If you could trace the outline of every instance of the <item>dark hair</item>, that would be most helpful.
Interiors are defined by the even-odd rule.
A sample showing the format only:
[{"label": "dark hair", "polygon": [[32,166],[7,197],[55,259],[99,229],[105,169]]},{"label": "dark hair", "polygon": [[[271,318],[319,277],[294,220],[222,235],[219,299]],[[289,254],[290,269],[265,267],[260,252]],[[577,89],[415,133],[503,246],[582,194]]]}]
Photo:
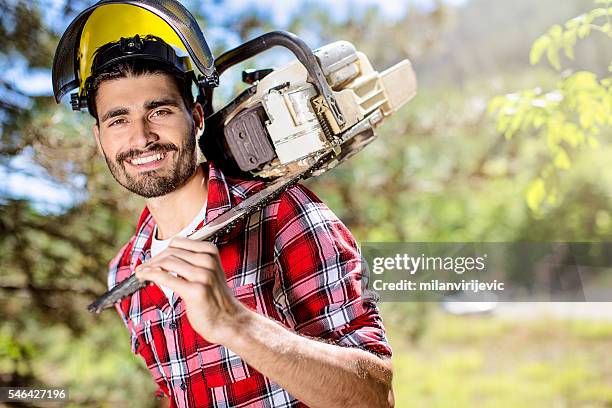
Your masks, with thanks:
[{"label": "dark hair", "polygon": [[87,85],[88,105],[90,114],[98,121],[96,102],[96,94],[101,84],[107,81],[130,77],[136,77],[148,74],[165,74],[170,75],[173,79],[188,111],[191,111],[194,105],[194,98],[191,87],[193,82],[190,75],[179,73],[167,66],[166,64],[150,60],[140,60],[136,59],[119,62],[106,70],[89,79]]}]

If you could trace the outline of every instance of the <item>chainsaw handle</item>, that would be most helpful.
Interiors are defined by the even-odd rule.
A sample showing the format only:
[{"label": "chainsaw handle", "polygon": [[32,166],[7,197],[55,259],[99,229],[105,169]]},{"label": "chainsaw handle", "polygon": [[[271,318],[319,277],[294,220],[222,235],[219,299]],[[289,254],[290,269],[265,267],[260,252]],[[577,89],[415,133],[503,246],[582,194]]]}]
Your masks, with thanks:
[{"label": "chainsaw handle", "polygon": [[[323,98],[339,126],[341,127],[345,122],[344,118],[340,110],[330,87],[325,78],[321,68],[314,54],[304,41],[295,34],[285,31],[273,31],[255,38],[239,46],[220,55],[215,61],[215,67],[219,76],[227,69],[275,46],[280,46],[288,49],[295,55],[298,60],[306,69],[308,73],[319,93]],[[204,106],[205,110],[205,117],[212,115],[212,101],[214,88],[210,87],[205,87],[205,98],[207,102]]]}]

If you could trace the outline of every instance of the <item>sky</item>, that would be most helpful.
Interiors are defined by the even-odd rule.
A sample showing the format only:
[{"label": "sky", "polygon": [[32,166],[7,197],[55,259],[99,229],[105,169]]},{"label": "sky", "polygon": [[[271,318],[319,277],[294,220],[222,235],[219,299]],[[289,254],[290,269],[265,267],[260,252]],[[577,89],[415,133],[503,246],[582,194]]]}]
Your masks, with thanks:
[{"label": "sky", "polygon": [[[334,0],[333,5],[329,11],[340,20],[346,17],[351,9],[365,8],[374,5],[379,7],[382,14],[391,20],[401,17],[409,6],[415,6],[425,9],[435,7],[436,2],[432,0]],[[26,93],[32,95],[51,95],[52,91],[50,72],[46,70],[29,70],[26,76],[24,64],[14,64],[7,74],[9,80]],[[259,0],[248,7],[262,11],[269,12],[274,22],[281,26],[285,26],[292,15],[305,3],[312,0],[289,1],[267,0]],[[222,3],[216,0],[197,1],[191,0],[184,2],[188,7],[191,3],[200,4],[215,11],[221,16],[225,14],[234,15],[245,9],[244,0],[227,0]],[[61,10],[65,0],[38,0],[39,2],[50,5],[46,9],[45,17],[48,23],[63,31],[69,22],[60,20]],[[447,4],[457,6],[463,4],[469,0],[443,0]],[[213,35],[226,35],[217,29]]]},{"label": "sky", "polygon": [[[50,179],[45,170],[41,166],[32,166],[32,152],[30,147],[20,155],[12,159],[8,169],[0,165],[0,177],[3,181],[0,187],[0,197],[4,197],[9,196],[29,199],[36,209],[44,213],[60,213],[68,209],[77,201],[84,198],[78,194],[82,194],[77,190],[73,190]],[[79,185],[84,185],[84,180],[77,180]]]},{"label": "sky", "polygon": [[[330,13],[335,17],[339,19],[346,17],[351,10],[358,9],[362,9],[374,5],[379,7],[383,15],[392,20],[401,16],[404,11],[411,5],[415,5],[421,8],[426,9],[435,7],[435,0],[389,0],[385,1],[377,0],[333,0],[333,6],[329,6]],[[280,25],[285,25],[289,20],[291,15],[295,13],[303,4],[307,4],[314,0],[288,1],[266,0],[259,0],[253,3],[251,7],[260,10],[264,10],[269,12],[273,20]],[[226,0],[218,7],[221,13],[229,10],[231,14],[245,9],[244,0]],[[451,5],[463,4],[467,0],[445,0],[444,2]],[[203,2],[206,7],[212,6],[214,9],[214,4],[219,2],[212,0],[208,0]]]}]

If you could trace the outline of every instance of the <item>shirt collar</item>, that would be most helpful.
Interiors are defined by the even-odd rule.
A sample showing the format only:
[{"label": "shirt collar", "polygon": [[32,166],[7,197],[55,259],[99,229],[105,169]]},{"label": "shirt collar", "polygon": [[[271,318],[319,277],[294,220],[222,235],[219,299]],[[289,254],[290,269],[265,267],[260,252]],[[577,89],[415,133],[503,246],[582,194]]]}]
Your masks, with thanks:
[{"label": "shirt collar", "polygon": [[[211,162],[205,162],[200,165],[204,166],[208,165],[209,171],[208,191],[206,215],[205,219],[207,223],[232,207],[232,202],[228,184],[225,175]],[[138,265],[146,260],[150,255],[150,250],[153,234],[155,227],[155,221],[147,207],[145,206],[141,214],[137,225],[134,244],[132,251],[131,262],[132,270]],[[242,200],[237,197],[238,202]]]}]

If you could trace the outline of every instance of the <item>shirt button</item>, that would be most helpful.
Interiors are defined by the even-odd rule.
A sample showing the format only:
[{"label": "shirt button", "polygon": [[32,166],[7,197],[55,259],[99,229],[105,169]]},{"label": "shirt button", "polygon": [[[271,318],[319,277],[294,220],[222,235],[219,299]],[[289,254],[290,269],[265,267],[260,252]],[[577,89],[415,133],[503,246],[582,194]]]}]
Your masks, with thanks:
[{"label": "shirt button", "polygon": [[186,389],[187,388],[185,383],[183,381],[180,385],[181,390],[185,391]]},{"label": "shirt button", "polygon": [[172,330],[176,330],[178,328],[178,324],[177,326],[176,322],[172,322],[171,324],[170,322],[169,328]]}]

